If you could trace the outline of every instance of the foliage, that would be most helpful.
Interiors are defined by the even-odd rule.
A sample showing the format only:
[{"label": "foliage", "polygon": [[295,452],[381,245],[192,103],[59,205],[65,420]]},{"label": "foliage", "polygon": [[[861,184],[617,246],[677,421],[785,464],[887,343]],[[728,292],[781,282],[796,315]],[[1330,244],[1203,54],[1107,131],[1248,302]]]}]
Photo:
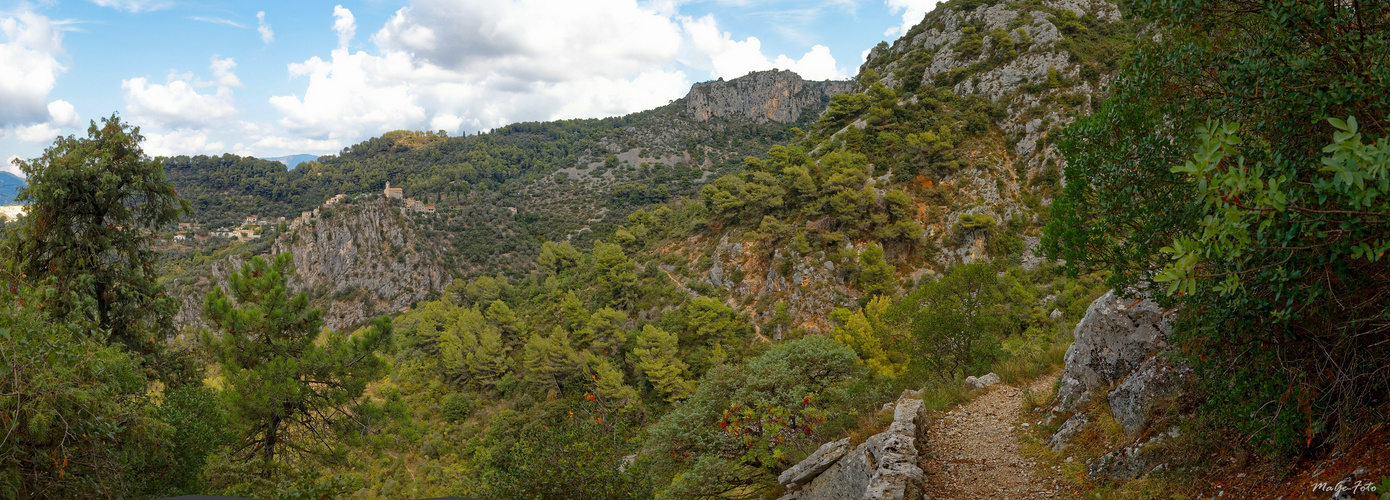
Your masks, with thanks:
[{"label": "foliage", "polygon": [[[853,351],[822,335],[777,344],[743,366],[723,365],[705,375],[692,397],[680,403],[647,430],[644,441],[647,452],[655,461],[651,471],[659,476],[655,482],[665,490],[660,494],[682,497],[755,497],[762,492],[756,485],[772,481],[775,473],[787,465],[789,450],[773,458],[778,445],[790,446],[787,436],[792,430],[784,426],[771,434],[766,426],[753,434],[769,440],[774,446],[767,448],[746,445],[743,437],[731,434],[725,412],[736,405],[755,410],[752,418],[742,417],[742,422],[750,426],[762,424],[762,417],[780,418],[783,411],[789,419],[794,411],[802,418],[822,418],[816,410],[802,415],[799,410],[812,405],[802,403],[826,401],[822,409],[828,413],[846,408],[834,402],[842,400],[838,392],[862,372]],[[782,442],[775,442],[778,435],[784,436]]]},{"label": "foliage", "polygon": [[144,155],[139,128],[127,125],[114,115],[88,127],[86,138],[60,137],[40,158],[17,162],[30,184],[20,190],[16,201],[29,205],[28,214],[7,234],[15,273],[25,275],[48,292],[38,303],[57,318],[80,318],[110,332],[112,340],[135,353],[152,354],[173,331],[171,320],[176,300],[163,294],[154,269],[160,255],[150,247],[150,239],[190,208],[187,202],[178,198],[157,162]]},{"label": "foliage", "polygon": [[895,377],[902,374],[906,370],[907,358],[899,347],[896,332],[886,324],[885,317],[892,301],[887,296],[876,296],[866,303],[863,309],[852,313],[845,308],[835,308],[829,317],[837,323],[830,335],[837,341],[853,349],[858,355],[860,362],[867,366],[871,374],[880,377]]},{"label": "foliage", "polygon": [[1075,270],[1108,269],[1121,290],[1153,278],[1165,281],[1176,295],[1160,299],[1185,311],[1176,340],[1204,383],[1205,416],[1244,432],[1252,446],[1286,457],[1312,445],[1348,442],[1341,438],[1376,420],[1371,412],[1385,403],[1385,379],[1374,374],[1390,355],[1375,338],[1384,327],[1387,306],[1384,260],[1383,144],[1376,139],[1387,136],[1390,7],[1376,2],[1336,6],[1309,0],[1287,1],[1239,0],[1231,2],[1150,0],[1134,3],[1135,12],[1163,35],[1141,41],[1105,107],[1067,129],[1059,145],[1068,159],[1065,191],[1055,204],[1043,245]]},{"label": "foliage", "polygon": [[392,327],[389,318],[378,318],[371,327],[356,335],[321,331],[322,311],[309,308],[306,294],[289,295],[285,283],[294,270],[290,254],[280,254],[270,264],[258,256],[228,277],[230,293],[217,286],[204,301],[204,315],[213,330],[203,332],[201,337],[224,378],[222,395],[239,438],[225,453],[231,464],[246,464],[246,468],[231,471],[229,482],[249,472],[260,478],[250,484],[265,488],[288,470],[309,468],[311,459],[334,446],[330,425],[347,414],[342,411],[362,395],[366,384],[383,374],[385,364],[373,351],[389,340]]},{"label": "foliage", "polygon": [[1000,357],[1000,340],[1005,332],[1000,308],[1004,299],[994,266],[986,263],[974,263],[954,267],[940,280],[927,283],[903,300],[902,305],[909,311],[904,314],[916,348],[912,359],[926,371],[946,380],[956,374],[977,372]]},{"label": "foliage", "polygon": [[104,335],[78,323],[48,320],[22,304],[42,297],[24,289],[18,301],[6,297],[0,307],[0,416],[4,431],[0,440],[0,495],[11,498],[72,498],[97,496],[120,497],[162,493],[192,486],[181,477],[161,477],[173,465],[190,467],[195,476],[200,460],[197,443],[186,447],[179,430],[159,419],[157,409],[145,396],[147,381],[139,367],[139,360],[122,349],[106,344]]},{"label": "foliage", "polygon": [[676,335],[650,325],[645,325],[637,335],[637,347],[633,352],[638,361],[637,366],[668,401],[683,399],[690,391],[690,383],[681,376],[687,365],[678,358],[677,341]]}]

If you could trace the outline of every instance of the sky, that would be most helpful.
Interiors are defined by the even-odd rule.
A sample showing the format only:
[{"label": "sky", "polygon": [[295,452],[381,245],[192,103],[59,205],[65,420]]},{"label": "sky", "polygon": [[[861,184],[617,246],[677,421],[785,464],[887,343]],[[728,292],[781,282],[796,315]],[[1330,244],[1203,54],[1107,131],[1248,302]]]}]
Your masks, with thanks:
[{"label": "sky", "polygon": [[[0,0],[0,159],[37,158],[58,136],[85,135],[90,122],[115,115],[141,129],[147,154],[163,156],[229,153],[263,158],[291,154],[328,154],[391,130],[442,130],[452,135],[484,131],[515,122],[615,116],[657,107],[684,96],[693,83],[775,68],[794,70],[807,79],[852,78],[869,49],[881,41],[893,41],[937,5],[937,0],[373,0],[335,2],[234,0]],[[7,160],[0,170],[20,174]]]}]

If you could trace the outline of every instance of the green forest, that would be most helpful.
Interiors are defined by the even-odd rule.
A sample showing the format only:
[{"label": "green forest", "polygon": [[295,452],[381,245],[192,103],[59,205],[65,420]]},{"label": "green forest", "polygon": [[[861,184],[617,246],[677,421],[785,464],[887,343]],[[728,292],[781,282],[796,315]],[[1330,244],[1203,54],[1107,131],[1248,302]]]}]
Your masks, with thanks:
[{"label": "green forest", "polygon": [[[1087,478],[1083,464],[1068,465],[1071,493],[1118,498],[1182,498],[1225,457],[1240,455],[1274,477],[1316,457],[1334,455],[1390,422],[1390,287],[1385,258],[1390,238],[1390,9],[1379,3],[1299,0],[1137,0],[1120,2],[1121,19],[1106,21],[1035,1],[950,0],[903,38],[946,27],[946,18],[1007,2],[1056,25],[1078,74],[1072,79],[1053,69],[1009,98],[1034,96],[1034,106],[1017,113],[989,95],[955,93],[1031,50],[1023,15],[1009,31],[967,26],[949,51],[982,62],[926,78],[932,52],[868,59],[850,92],[830,99],[824,113],[793,124],[691,126],[669,107],[618,118],[518,124],[458,138],[441,132],[392,132],[287,171],[281,163],[236,156],[152,158],[136,125],[115,114],[17,164],[29,179],[18,198],[31,208],[0,237],[0,496],[7,498],[154,498],[196,493],[265,498],[778,498],[778,475],[830,440],[861,442],[893,422],[882,406],[912,388],[931,411],[946,411],[972,398],[963,378],[993,372],[1009,384],[1027,382],[1061,367],[1077,323],[1104,292],[1147,293],[1176,316],[1173,357],[1194,370],[1185,396],[1160,410],[1185,420],[1170,470],[1129,483]],[[295,261],[266,240],[163,254],[152,242],[182,221],[224,227],[252,215],[293,218],[336,194],[378,193],[387,182],[448,212],[416,219],[423,245],[441,247],[452,283],[407,309],[334,331],[316,298],[291,286]],[[810,266],[834,277],[824,302],[741,292],[744,268],[719,268],[718,255],[734,243],[761,273],[790,278]],[[197,301],[201,327],[175,324],[180,301],[165,289],[168,268],[198,268],[232,253],[248,257]],[[1058,153],[1032,169],[1015,156],[1005,119],[1052,120],[1056,109],[1071,120],[1041,142]],[[611,170],[606,191],[581,190],[562,169]],[[688,161],[629,164],[609,153],[611,143]],[[631,132],[646,127],[679,131],[681,139],[650,145]],[[1017,202],[1014,209],[986,210],[971,186]],[[1041,264],[1027,265],[1029,237],[1040,241]],[[976,257],[943,259],[973,245]],[[1062,89],[1103,88],[1095,97]]]}]

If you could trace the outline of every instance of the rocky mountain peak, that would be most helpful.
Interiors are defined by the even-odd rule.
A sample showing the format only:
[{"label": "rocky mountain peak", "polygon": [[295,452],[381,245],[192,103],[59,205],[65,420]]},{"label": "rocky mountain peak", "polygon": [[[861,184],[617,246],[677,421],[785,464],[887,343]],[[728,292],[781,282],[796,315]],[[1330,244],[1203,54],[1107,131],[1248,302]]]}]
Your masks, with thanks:
[{"label": "rocky mountain peak", "polygon": [[758,123],[774,122],[787,123],[798,121],[804,112],[820,113],[832,95],[852,91],[853,81],[806,81],[795,72],[787,70],[771,70],[751,73],[742,77],[726,81],[722,79],[695,84],[684,99],[686,112],[697,121],[705,121],[718,116],[730,117],[741,115]]}]

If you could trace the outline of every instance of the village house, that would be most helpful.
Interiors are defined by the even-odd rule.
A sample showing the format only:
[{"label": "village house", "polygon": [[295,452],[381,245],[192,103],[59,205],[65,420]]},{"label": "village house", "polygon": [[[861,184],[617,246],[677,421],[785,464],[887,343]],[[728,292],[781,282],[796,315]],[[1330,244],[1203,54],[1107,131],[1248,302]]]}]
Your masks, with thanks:
[{"label": "village house", "polygon": [[394,188],[390,187],[390,183],[388,181],[384,190],[384,195],[388,200],[392,199],[403,200],[403,188]]}]

